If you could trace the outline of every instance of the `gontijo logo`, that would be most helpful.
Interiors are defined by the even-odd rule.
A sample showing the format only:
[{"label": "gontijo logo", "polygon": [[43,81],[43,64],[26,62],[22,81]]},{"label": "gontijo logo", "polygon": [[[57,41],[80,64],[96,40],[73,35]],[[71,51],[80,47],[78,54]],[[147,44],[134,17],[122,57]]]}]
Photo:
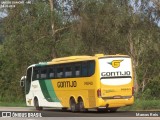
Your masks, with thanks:
[{"label": "gontijo logo", "polygon": [[113,60],[112,62],[108,62],[108,64],[112,65],[112,67],[117,68],[121,65],[119,64],[124,60]]}]

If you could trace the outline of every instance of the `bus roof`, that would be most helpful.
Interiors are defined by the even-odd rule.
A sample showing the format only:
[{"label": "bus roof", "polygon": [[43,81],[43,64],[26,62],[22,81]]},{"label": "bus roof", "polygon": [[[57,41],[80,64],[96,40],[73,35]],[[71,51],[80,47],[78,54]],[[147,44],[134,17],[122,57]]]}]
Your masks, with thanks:
[{"label": "bus roof", "polygon": [[85,59],[89,59],[93,57],[94,56],[70,56],[68,57],[56,58],[52,60],[52,62],[56,62],[65,61],[69,61],[75,60],[79,59],[77,60]]},{"label": "bus roof", "polygon": [[119,55],[121,54],[111,55],[97,54],[94,55],[96,56],[84,56],[86,55],[78,56],[74,56],[64,57],[52,59],[53,60],[48,63],[54,63],[67,62],[76,61],[91,60],[99,58],[112,57],[117,57],[115,56],[120,57],[126,57],[129,55]]},{"label": "bus roof", "polygon": [[120,57],[130,57],[127,55],[118,54],[114,55],[108,55],[100,54],[96,54],[93,56],[82,55],[80,56],[74,56],[64,57],[52,59],[51,61],[47,62],[40,62],[37,64],[30,65],[28,68],[36,66],[41,66],[49,64],[65,63],[70,62],[77,61],[92,60],[101,58],[112,57],[117,57],[115,56]]}]

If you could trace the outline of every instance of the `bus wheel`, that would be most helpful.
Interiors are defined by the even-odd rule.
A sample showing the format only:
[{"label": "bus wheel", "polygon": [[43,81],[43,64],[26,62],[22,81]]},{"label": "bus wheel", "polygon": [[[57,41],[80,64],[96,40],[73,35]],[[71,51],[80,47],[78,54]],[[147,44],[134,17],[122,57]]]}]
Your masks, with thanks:
[{"label": "bus wheel", "polygon": [[42,110],[43,108],[39,106],[39,103],[37,98],[35,98],[34,101],[34,105],[37,111],[38,110]]},{"label": "bus wheel", "polygon": [[84,112],[88,111],[88,110],[84,108],[84,103],[82,99],[80,98],[78,101],[78,107],[80,112]]},{"label": "bus wheel", "polygon": [[97,111],[100,112],[107,112],[109,111],[105,108],[97,108]]},{"label": "bus wheel", "polygon": [[109,108],[108,111],[111,112],[116,112],[118,108]]},{"label": "bus wheel", "polygon": [[70,108],[72,112],[76,112],[77,110],[77,106],[75,101],[74,98],[71,98],[70,101]]},{"label": "bus wheel", "polygon": [[66,112],[64,111],[67,111],[68,108],[67,107],[63,107],[62,110],[62,111]]}]

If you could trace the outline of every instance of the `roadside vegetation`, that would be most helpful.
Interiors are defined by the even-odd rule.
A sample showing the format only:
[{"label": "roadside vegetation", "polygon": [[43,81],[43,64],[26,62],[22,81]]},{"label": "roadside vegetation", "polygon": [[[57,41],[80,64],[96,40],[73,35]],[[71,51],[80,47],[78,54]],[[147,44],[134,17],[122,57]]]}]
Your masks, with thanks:
[{"label": "roadside vegetation", "polygon": [[0,12],[6,12],[7,16],[0,18],[0,106],[11,105],[10,103],[16,103],[12,105],[17,105],[17,101],[23,101],[24,98],[24,88],[21,88],[19,82],[21,76],[25,75],[27,66],[40,62],[49,61],[54,58],[75,55],[93,55],[97,53],[112,54],[126,54],[131,56],[133,61],[134,81],[135,84],[136,100],[135,104],[131,107],[127,107],[124,109],[133,110],[141,109],[143,110],[160,108],[160,51],[160,27],[158,26],[160,23],[160,5],[158,0],[130,0],[132,1],[125,0],[121,1],[117,0],[39,0],[38,2],[35,0],[30,4],[18,5],[14,8],[1,8]]},{"label": "roadside vegetation", "polygon": [[0,102],[0,107],[26,107],[26,105],[24,101],[23,101],[17,102],[19,101],[13,102],[7,102],[9,101],[6,102],[2,101],[4,102]]},{"label": "roadside vegetation", "polygon": [[[134,104],[131,106],[122,107],[117,110],[120,111],[136,111],[147,110],[145,111],[149,110],[154,111],[158,110],[159,112],[160,108],[160,101],[158,100],[138,100],[140,99],[136,100]],[[7,102],[9,101],[4,102],[6,101],[0,101],[0,107],[26,107],[25,99],[24,101],[20,100],[22,101]]]},{"label": "roadside vegetation", "polygon": [[121,107],[123,108],[118,109],[118,111],[136,111],[147,110],[145,111],[149,110],[156,111],[156,110],[160,110],[160,100],[142,100],[138,99],[134,101],[136,102],[131,106]]}]

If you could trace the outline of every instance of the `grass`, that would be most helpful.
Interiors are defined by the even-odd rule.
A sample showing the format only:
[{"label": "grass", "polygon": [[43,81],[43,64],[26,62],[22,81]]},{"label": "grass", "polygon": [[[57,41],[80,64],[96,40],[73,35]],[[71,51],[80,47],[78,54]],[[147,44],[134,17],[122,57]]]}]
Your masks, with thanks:
[{"label": "grass", "polygon": [[4,102],[0,101],[0,106],[3,107],[1,106],[6,107],[26,107],[26,103],[24,102],[19,101],[21,102]]},{"label": "grass", "polygon": [[[136,111],[147,110],[145,111],[150,110],[156,110],[154,111],[160,110],[160,100],[144,100],[136,99],[133,105],[131,106],[122,107],[117,110],[120,111]],[[25,101],[21,100],[17,102],[6,102],[6,101],[4,102],[0,101],[0,106],[7,107],[26,107],[26,105]]]},{"label": "grass", "polygon": [[157,110],[155,111],[160,110],[160,100],[143,100],[137,99],[136,101],[135,99],[135,103],[131,106],[128,106],[120,108],[119,110],[122,111],[134,111],[147,110],[145,111],[150,110]]},{"label": "grass", "polygon": [[1,106],[6,107],[25,107],[26,106],[25,99],[16,98],[13,96],[7,97],[9,96],[5,97],[1,97],[0,95],[0,106],[3,107]]}]

